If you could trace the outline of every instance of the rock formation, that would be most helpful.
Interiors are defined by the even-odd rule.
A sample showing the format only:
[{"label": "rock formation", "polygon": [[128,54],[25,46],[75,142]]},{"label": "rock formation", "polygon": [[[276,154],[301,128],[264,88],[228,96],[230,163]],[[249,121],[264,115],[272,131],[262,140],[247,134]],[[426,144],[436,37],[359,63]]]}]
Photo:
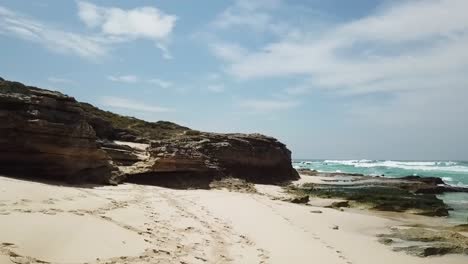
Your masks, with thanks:
[{"label": "rock formation", "polygon": [[123,180],[150,183],[190,183],[206,186],[213,180],[228,177],[239,178],[252,182],[273,183],[297,179],[299,174],[291,166],[291,154],[285,145],[273,138],[257,134],[222,134],[199,132],[167,121],[149,122],[130,117],[125,117],[101,110],[89,104],[77,102],[74,98],[62,94],[0,79],[0,173],[60,179],[78,182],[87,181],[106,183]]},{"label": "rock formation", "polygon": [[152,142],[148,150],[150,155],[150,162],[144,160],[143,164],[134,174],[149,174],[157,173],[161,175],[167,173],[172,174],[176,173],[180,175],[187,174],[201,174],[215,178],[230,177],[244,179],[250,182],[267,183],[287,181],[296,178],[296,172],[291,166],[290,162],[291,153],[284,145],[273,138],[255,134],[219,134],[198,132],[200,133],[188,133],[174,138],[156,141]]},{"label": "rock formation", "polygon": [[322,178],[315,183],[306,183],[298,187],[291,188],[291,191],[323,198],[333,198],[345,200],[344,202],[337,202],[328,207],[334,208],[362,206],[376,210],[384,211],[405,212],[428,216],[448,216],[451,209],[443,200],[435,195],[448,192],[468,192],[468,188],[451,186],[444,183],[443,179],[436,177],[428,177],[410,176],[398,178],[391,178],[367,176],[359,174],[315,172],[308,172],[305,170],[299,170],[300,174],[306,177],[318,177]]},{"label": "rock formation", "polygon": [[16,82],[0,81],[0,173],[7,174],[65,179],[69,181],[75,181],[90,180],[94,182],[109,182],[114,170],[109,156],[97,146],[97,138],[93,129],[87,122],[84,116],[84,112],[74,98],[66,96],[60,93],[25,86]]}]

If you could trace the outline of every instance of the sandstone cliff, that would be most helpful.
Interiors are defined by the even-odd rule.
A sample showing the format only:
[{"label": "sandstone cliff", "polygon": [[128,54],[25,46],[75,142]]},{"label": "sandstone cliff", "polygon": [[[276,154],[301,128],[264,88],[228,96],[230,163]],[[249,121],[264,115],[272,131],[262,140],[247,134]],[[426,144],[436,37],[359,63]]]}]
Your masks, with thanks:
[{"label": "sandstone cliff", "polygon": [[27,176],[45,177],[75,181],[89,180],[102,183],[109,182],[115,169],[111,164],[111,160],[107,153],[98,147],[97,138],[93,129],[84,117],[84,112],[74,98],[55,92],[25,86],[21,83],[4,81],[0,81],[0,173]]},{"label": "sandstone cliff", "polygon": [[87,181],[103,183],[110,183],[124,180],[148,183],[182,186],[186,185],[205,186],[214,179],[229,177],[241,178],[251,182],[274,183],[296,179],[298,175],[291,165],[291,154],[285,145],[273,138],[257,134],[220,134],[200,132],[166,121],[161,121],[153,123],[100,110],[90,104],[77,102],[74,98],[54,92],[0,79],[0,173],[5,174],[52,178],[76,182]]}]

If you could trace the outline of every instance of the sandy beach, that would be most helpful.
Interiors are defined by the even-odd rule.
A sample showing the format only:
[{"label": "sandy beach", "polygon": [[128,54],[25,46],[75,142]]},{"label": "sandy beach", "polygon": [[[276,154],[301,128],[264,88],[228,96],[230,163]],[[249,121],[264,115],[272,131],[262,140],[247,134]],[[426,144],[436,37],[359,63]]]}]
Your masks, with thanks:
[{"label": "sandy beach", "polygon": [[[420,258],[393,251],[388,247],[377,242],[375,235],[389,227],[401,224],[405,221],[351,210],[342,211],[312,206],[299,205],[277,200],[285,195],[279,186],[256,185],[257,193],[231,192],[227,190],[177,190],[152,186],[125,184],[117,186],[71,187],[4,177],[0,177],[0,263],[226,263],[328,263],[332,264],[369,263],[446,263],[466,263],[466,255],[449,255],[441,257]],[[318,209],[323,213],[312,213]]]}]

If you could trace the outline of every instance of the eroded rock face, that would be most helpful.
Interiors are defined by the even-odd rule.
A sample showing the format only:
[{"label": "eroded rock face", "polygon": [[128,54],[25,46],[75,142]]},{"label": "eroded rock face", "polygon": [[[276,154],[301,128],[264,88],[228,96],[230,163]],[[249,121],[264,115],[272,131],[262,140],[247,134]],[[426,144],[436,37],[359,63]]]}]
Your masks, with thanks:
[{"label": "eroded rock face", "polygon": [[104,183],[126,179],[143,183],[169,183],[176,186],[184,185],[197,187],[201,184],[207,187],[214,180],[230,177],[258,183],[274,183],[297,179],[298,175],[291,165],[291,153],[286,146],[273,138],[257,134],[220,134],[199,132],[167,121],[161,121],[152,123],[130,117],[125,117],[101,110],[89,104],[77,102],[74,98],[54,92],[0,79],[0,173],[5,174],[52,178],[77,182],[88,181]]},{"label": "eroded rock face", "polygon": [[85,180],[102,183],[108,183],[111,178],[113,169],[109,156],[97,146],[95,133],[84,117],[83,112],[74,98],[66,96],[60,93],[31,87],[27,87],[19,83],[0,80],[0,173],[5,174],[51,178],[76,182]]},{"label": "eroded rock face", "polygon": [[145,175],[146,179],[165,177],[164,173],[175,173],[190,178],[202,174],[214,179],[218,178],[231,177],[258,183],[277,183],[297,179],[299,174],[292,168],[291,159],[291,153],[285,145],[273,138],[257,134],[220,134],[199,132],[195,135],[190,134],[170,139],[154,141],[148,151],[151,157],[148,161],[138,167],[138,171],[129,174]]}]

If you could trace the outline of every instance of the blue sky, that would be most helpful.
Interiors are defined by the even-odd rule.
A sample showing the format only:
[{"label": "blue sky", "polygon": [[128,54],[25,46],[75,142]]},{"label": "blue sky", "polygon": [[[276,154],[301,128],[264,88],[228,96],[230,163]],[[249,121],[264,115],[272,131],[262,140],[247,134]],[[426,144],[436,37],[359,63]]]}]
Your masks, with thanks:
[{"label": "blue sky", "polygon": [[368,0],[343,1],[256,0],[208,1],[159,0],[118,1],[0,0],[0,77],[63,92],[107,110],[152,121],[169,120],[200,130],[222,132],[258,132],[274,136],[287,144],[295,158],[374,159],[435,159],[468,160],[468,34],[468,0],[413,0],[374,1]]}]

